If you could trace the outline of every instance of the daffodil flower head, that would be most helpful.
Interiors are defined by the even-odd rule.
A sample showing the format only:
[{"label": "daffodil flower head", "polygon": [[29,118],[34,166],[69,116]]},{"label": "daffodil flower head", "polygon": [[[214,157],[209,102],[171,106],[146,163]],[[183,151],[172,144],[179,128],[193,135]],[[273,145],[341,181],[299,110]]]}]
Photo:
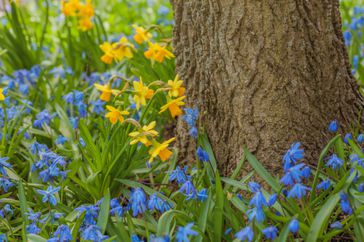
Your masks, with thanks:
[{"label": "daffodil flower head", "polygon": [[126,37],[122,37],[119,41],[119,42],[113,44],[112,47],[113,47],[112,50],[114,57],[114,58],[116,61],[120,61],[125,58],[132,58],[133,56],[133,52],[134,46],[128,41]]},{"label": "daffodil flower head", "polygon": [[135,94],[133,98],[136,105],[137,110],[138,109],[142,106],[146,105],[146,100],[151,99],[152,95],[153,97],[154,92],[151,88],[150,90],[149,87],[144,85],[142,80],[138,81],[134,81],[133,84]]},{"label": "daffodil flower head", "polygon": [[79,10],[80,6],[79,0],[72,0],[66,1],[62,0],[61,3],[62,8],[61,10],[65,16],[74,16],[76,15],[78,10]]},{"label": "daffodil flower head", "polygon": [[109,83],[105,85],[101,85],[96,83],[94,85],[98,90],[102,92],[100,98],[102,101],[106,101],[106,102],[110,101],[111,97],[113,91],[111,87],[111,84]]},{"label": "daffodil flower head", "polygon": [[167,110],[167,109],[170,111],[171,115],[173,118],[178,116],[182,114],[182,110],[181,110],[180,106],[183,106],[185,103],[181,100],[185,99],[185,96],[183,96],[178,98],[169,100],[167,104],[161,107],[159,114],[160,113],[161,113]]},{"label": "daffodil flower head", "polygon": [[6,100],[5,99],[5,97],[3,88],[0,88],[0,101]]},{"label": "daffodil flower head", "polygon": [[163,142],[164,143],[160,143],[154,140],[152,142],[152,146],[150,150],[149,149],[150,158],[149,163],[150,163],[158,156],[163,161],[167,161],[165,160],[169,159],[172,154],[172,153],[168,148],[169,144],[175,140],[175,138],[172,138],[168,140]]},{"label": "daffodil flower head", "polygon": [[178,97],[183,96],[185,92],[185,88],[182,86],[183,82],[183,80],[180,80],[178,74],[177,74],[174,80],[168,80],[168,82],[167,83],[170,89],[168,93],[169,96],[172,97]]},{"label": "daffodil flower head", "polygon": [[106,107],[109,112],[104,116],[109,119],[112,124],[116,124],[119,120],[121,123],[124,122],[124,116],[129,114],[130,113],[126,110],[120,110],[109,105],[106,106]]},{"label": "daffodil flower head", "polygon": [[86,0],[86,3],[82,4],[79,5],[79,10],[78,15],[82,18],[86,18],[86,17],[90,18],[94,16],[94,8],[90,0]]},{"label": "daffodil flower head", "polygon": [[104,54],[101,58],[101,62],[102,61],[107,64],[111,64],[114,58],[114,56],[112,50],[113,49],[112,44],[108,42],[104,42],[104,43],[100,45],[100,49],[104,52]]},{"label": "daffodil flower head", "polygon": [[152,36],[152,34],[147,31],[149,30],[146,30],[142,27],[136,26],[138,25],[133,25],[133,27],[135,30],[135,35],[133,37],[135,41],[139,44],[141,44],[145,41],[148,41]]},{"label": "daffodil flower head", "polygon": [[154,137],[158,136],[158,132],[154,130],[156,124],[155,120],[148,125],[145,125],[142,127],[137,131],[129,133],[129,136],[133,138],[133,139],[130,143],[131,145],[135,144],[139,142],[145,145],[146,146],[150,146],[151,144],[151,142],[148,137]]},{"label": "daffodil flower head", "polygon": [[154,60],[160,63],[161,63],[165,60],[163,59],[170,59],[175,57],[172,52],[168,51],[166,48],[166,46],[162,46],[157,43],[154,43],[150,42],[149,44],[149,48],[144,54],[144,56],[148,59]]},{"label": "daffodil flower head", "polygon": [[92,29],[93,27],[92,19],[89,17],[81,17],[78,22],[78,28],[82,31],[86,31]]}]

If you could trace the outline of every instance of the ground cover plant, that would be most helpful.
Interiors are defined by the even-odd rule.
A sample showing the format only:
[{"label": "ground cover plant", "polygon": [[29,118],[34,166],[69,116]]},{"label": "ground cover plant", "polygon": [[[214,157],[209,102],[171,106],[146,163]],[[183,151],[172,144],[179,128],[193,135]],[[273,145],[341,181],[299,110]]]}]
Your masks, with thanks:
[{"label": "ground cover plant", "polygon": [[[364,134],[358,121],[347,133],[343,133],[337,120],[327,124],[327,144],[322,150],[317,161],[305,160],[305,151],[299,141],[287,145],[287,150],[278,161],[282,168],[282,175],[271,174],[247,148],[229,176],[220,175],[218,164],[203,125],[198,125],[199,109],[185,105],[186,93],[184,82],[175,71],[175,59],[171,42],[173,24],[171,7],[168,1],[109,1],[107,6],[104,1],[71,0],[67,1],[32,1],[28,3],[13,2],[6,5],[1,19],[0,50],[0,241],[253,241],[273,240],[280,241],[361,241],[364,237]],[[342,1],[342,7],[344,36],[352,64],[352,73],[356,76],[360,89],[364,85],[363,58],[364,7],[362,1]],[[188,127],[188,133],[196,142],[193,160],[179,160],[174,143],[178,138],[171,129],[179,117]],[[249,173],[242,172],[247,164],[254,168]]]}]

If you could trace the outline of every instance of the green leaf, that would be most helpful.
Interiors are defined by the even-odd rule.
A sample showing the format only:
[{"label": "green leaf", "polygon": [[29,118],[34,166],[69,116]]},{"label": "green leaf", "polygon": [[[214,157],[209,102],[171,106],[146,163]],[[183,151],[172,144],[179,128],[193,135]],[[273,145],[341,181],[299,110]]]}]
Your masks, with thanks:
[{"label": "green leaf", "polygon": [[184,217],[186,220],[190,220],[189,215],[182,211],[176,210],[170,210],[166,212],[159,218],[157,226],[157,236],[161,236],[168,235],[170,234],[173,221],[174,218],[179,215],[180,216]]},{"label": "green leaf", "polygon": [[[22,218],[24,218],[26,217],[27,207],[27,201],[25,195],[24,187],[22,181],[20,180],[18,184],[18,192],[20,204],[20,207]],[[26,228],[26,223],[24,219],[22,222],[22,237],[23,241],[27,241]]]},{"label": "green leaf", "polygon": [[80,228],[83,222],[85,216],[85,212],[84,212],[77,218],[76,222],[72,228],[71,232],[72,234],[73,239],[74,237],[74,241],[76,241],[75,238],[77,238],[77,235]]},{"label": "green leaf", "polygon": [[[201,212],[199,217],[198,220],[198,226],[203,234],[205,233],[208,217],[210,209],[211,204],[212,202],[211,197],[213,196],[208,196],[207,200],[203,202],[203,204],[201,208]],[[204,236],[198,236],[200,237],[196,238],[196,241],[202,241],[203,237]],[[209,190],[209,193],[211,193],[211,190]]]},{"label": "green leaf", "polygon": [[38,235],[34,234],[29,234],[27,235],[28,241],[29,242],[45,242],[48,240]]},{"label": "green leaf", "polygon": [[262,165],[256,158],[257,157],[253,156],[247,148],[244,148],[244,152],[247,159],[250,164],[253,168],[272,188],[275,192],[279,192],[280,190],[280,186],[278,182]]},{"label": "green leaf", "polygon": [[279,234],[279,237],[277,238],[277,242],[284,242],[288,241],[288,237],[290,232],[289,227],[290,221],[286,223],[282,229]]},{"label": "green leaf", "polygon": [[215,184],[216,194],[216,201],[215,206],[213,211],[214,231],[215,241],[221,241],[222,236],[222,232],[224,224],[223,210],[224,204],[224,195],[221,182],[220,176],[217,172],[215,177],[216,177],[215,181],[216,185]]},{"label": "green leaf", "polygon": [[319,159],[314,180],[312,185],[311,190],[312,191],[310,200],[311,200],[312,202],[316,195],[316,188],[321,169],[323,165],[323,161],[329,150],[336,142],[339,138],[340,140],[340,135],[337,135],[328,143],[321,153]]},{"label": "green leaf", "polygon": [[313,221],[307,236],[306,239],[307,242],[317,241],[319,240],[328,224],[331,215],[333,211],[340,199],[340,197],[339,193],[335,193],[337,194],[332,195],[323,205],[322,207],[316,215]]},{"label": "green leaf", "polygon": [[104,234],[108,222],[110,207],[110,192],[109,189],[104,197],[100,207],[100,210],[98,218],[97,225],[101,228],[101,232]]}]

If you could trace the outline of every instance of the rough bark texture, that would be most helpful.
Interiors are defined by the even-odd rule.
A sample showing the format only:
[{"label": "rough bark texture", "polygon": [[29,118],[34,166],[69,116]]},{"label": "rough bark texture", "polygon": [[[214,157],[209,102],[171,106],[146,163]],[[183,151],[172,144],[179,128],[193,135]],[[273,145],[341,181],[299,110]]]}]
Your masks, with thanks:
[{"label": "rough bark texture", "polygon": [[[347,54],[343,40],[338,0],[178,0],[174,0],[175,21],[174,36],[174,47],[177,58],[177,71],[186,82],[187,90],[187,105],[200,107],[201,117],[199,123],[206,129],[221,167],[226,174],[242,155],[242,148],[245,144],[272,172],[280,169],[282,155],[292,142],[301,141],[306,150],[306,155],[313,164],[318,152],[328,140],[326,129],[329,122],[337,118],[346,130],[357,119],[363,103],[356,83],[352,76]],[[193,154],[194,144],[188,136],[184,127],[177,129],[182,157],[188,158],[188,154]]]}]

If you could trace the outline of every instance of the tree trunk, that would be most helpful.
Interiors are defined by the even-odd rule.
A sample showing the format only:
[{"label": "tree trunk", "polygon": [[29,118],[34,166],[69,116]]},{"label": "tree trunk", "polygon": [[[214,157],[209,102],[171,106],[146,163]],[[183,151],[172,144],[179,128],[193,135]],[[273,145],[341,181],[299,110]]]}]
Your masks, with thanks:
[{"label": "tree trunk", "polygon": [[[177,70],[187,87],[187,105],[199,107],[201,115],[199,123],[207,131],[216,156],[224,173],[228,173],[242,155],[244,144],[253,152],[263,164],[273,172],[281,168],[281,157],[292,142],[301,141],[306,150],[307,162],[314,163],[319,151],[330,138],[326,130],[330,120],[337,119],[346,132],[357,120],[363,103],[356,82],[352,76],[341,28],[341,20],[338,0],[174,0],[175,21],[174,36],[174,47],[176,56]],[[195,143],[188,136],[184,126],[178,130],[180,151],[184,158],[193,153]]]}]

